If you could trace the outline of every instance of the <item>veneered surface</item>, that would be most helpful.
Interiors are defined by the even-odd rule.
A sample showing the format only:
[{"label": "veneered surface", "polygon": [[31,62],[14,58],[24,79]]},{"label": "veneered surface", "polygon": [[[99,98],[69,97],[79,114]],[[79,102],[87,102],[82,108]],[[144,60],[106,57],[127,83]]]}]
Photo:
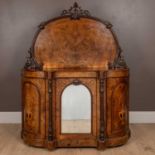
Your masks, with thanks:
[{"label": "veneered surface", "polygon": [[129,81],[128,70],[123,70],[119,71],[115,70],[112,70],[107,72],[106,88],[105,93],[106,91],[106,97],[107,115],[107,136],[110,137],[116,137],[121,136],[119,137],[126,135],[127,131],[128,133],[129,128],[128,123],[129,125],[129,117],[128,119],[129,113]]},{"label": "veneered surface", "polygon": [[87,18],[80,18],[80,20],[72,20],[67,17],[66,18],[62,18],[49,22],[45,27],[39,34],[36,40],[34,47],[34,52],[36,60],[40,63],[43,63],[44,70],[48,69],[61,68],[75,68],[106,69],[108,62],[112,62],[116,56],[116,50],[117,46],[113,36],[110,30],[106,28],[106,26],[101,22],[93,19]]},{"label": "veneered surface", "polygon": [[[23,78],[22,82],[23,86],[22,92],[23,96],[23,103],[22,136],[25,142],[30,145],[35,146],[45,147],[49,149],[52,149],[60,147],[96,147],[103,150],[107,147],[118,146],[124,144],[128,140],[129,136],[129,110],[128,99],[129,95],[128,89],[129,79],[128,74],[128,70],[120,70],[116,70],[104,71],[104,80],[102,74],[98,77],[98,72],[94,71],[93,72],[73,71],[75,72],[69,71],[60,71],[52,73],[49,71],[47,75],[42,72],[23,71]],[[90,90],[91,94],[92,105],[91,116],[92,123],[91,134],[84,133],[82,134],[76,134],[72,133],[64,134],[61,133],[61,113],[62,115],[61,106],[62,108],[61,96],[64,89],[71,84],[83,84]],[[106,138],[103,142],[100,138],[102,129]],[[46,139],[51,135],[55,139]],[[48,76],[48,80],[43,77]],[[102,120],[104,120],[103,125]]]},{"label": "veneered surface", "polygon": [[[29,137],[29,136],[33,139],[41,139],[45,138],[45,122],[46,124],[45,117],[45,97],[46,81],[43,79],[42,78],[41,72],[39,73],[34,74],[33,72],[29,72],[29,74],[28,76],[28,72],[23,72],[22,85],[22,94],[23,110],[22,121],[23,125],[22,133],[23,131],[23,136],[28,135],[27,137]],[[39,78],[39,74],[40,76],[41,78]],[[26,78],[25,76],[26,73]]]}]

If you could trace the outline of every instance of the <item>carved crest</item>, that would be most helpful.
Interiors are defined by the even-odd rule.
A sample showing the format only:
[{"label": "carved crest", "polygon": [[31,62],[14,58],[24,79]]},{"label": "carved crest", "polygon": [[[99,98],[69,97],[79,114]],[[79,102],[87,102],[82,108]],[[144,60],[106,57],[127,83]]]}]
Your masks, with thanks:
[{"label": "carved crest", "polygon": [[64,16],[70,16],[71,19],[78,19],[83,16],[83,17],[87,17],[91,15],[90,14],[88,10],[82,10],[80,6],[79,6],[77,2],[76,1],[72,7],[71,6],[69,10],[63,10],[61,15]]}]

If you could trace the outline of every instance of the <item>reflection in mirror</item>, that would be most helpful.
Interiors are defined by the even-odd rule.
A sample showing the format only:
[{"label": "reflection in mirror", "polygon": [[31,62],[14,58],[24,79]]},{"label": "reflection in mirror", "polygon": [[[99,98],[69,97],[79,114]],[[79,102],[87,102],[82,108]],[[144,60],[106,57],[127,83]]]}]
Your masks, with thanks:
[{"label": "reflection in mirror", "polygon": [[83,85],[76,85],[70,84],[72,85],[67,86],[64,90],[61,97],[61,133],[90,133],[91,131],[91,95],[88,89]]}]

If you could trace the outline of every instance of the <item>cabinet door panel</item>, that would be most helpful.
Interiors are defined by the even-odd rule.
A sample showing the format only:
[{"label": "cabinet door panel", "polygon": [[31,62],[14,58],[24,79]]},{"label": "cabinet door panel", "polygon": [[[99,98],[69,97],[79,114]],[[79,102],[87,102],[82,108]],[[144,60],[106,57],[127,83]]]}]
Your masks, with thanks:
[{"label": "cabinet door panel", "polygon": [[24,132],[27,132],[25,133],[30,134],[35,137],[42,138],[45,136],[45,110],[44,112],[45,106],[45,82],[43,79],[39,79],[23,78],[23,120]]},{"label": "cabinet door panel", "polygon": [[125,135],[128,127],[128,77],[122,77],[118,78],[114,77],[115,78],[108,78],[107,81],[107,119],[107,132],[109,137],[114,136],[121,136]]},{"label": "cabinet door panel", "polygon": [[[57,100],[56,107],[56,131],[57,145],[60,147],[66,147],[71,146],[69,147],[89,146],[89,145],[94,147],[95,146],[97,145],[96,139],[97,131],[97,108],[96,104],[97,96],[97,82],[96,78],[92,77],[87,77],[86,78],[82,77],[69,78],[63,77],[57,77],[56,82],[56,90],[55,88],[56,94],[56,102]],[[63,107],[61,96],[65,90],[66,89],[70,87],[71,86],[75,86],[75,88],[78,88],[78,86],[84,86],[87,91],[89,90],[89,92],[88,94],[90,95],[91,99],[89,103],[91,116],[90,115],[91,118],[90,128],[91,128],[89,132],[83,132],[82,128],[79,133],[79,129],[78,132],[78,133],[74,131],[73,133],[71,130],[71,128],[66,129],[70,132],[63,133],[62,130],[63,124],[61,119],[62,119],[63,112],[61,108]],[[79,110],[75,111],[74,112],[74,116],[73,120],[75,119],[76,121],[76,116],[77,112],[80,112],[80,116],[81,116],[84,109]],[[68,96],[67,105],[71,104],[70,103],[70,100],[73,101],[73,97],[72,95],[70,96]],[[64,115],[66,118],[66,120],[70,120],[68,113]],[[64,124],[70,122],[68,121],[64,121],[63,120]],[[81,103],[79,105],[79,102],[76,109],[78,109]],[[74,73],[71,73],[67,75],[70,76]],[[85,100],[83,100],[82,104],[85,103]],[[68,112],[69,110],[69,105],[67,110]],[[87,73],[86,72],[84,75],[86,74],[86,76],[87,76]],[[86,117],[87,117],[87,115],[83,115]],[[63,75],[65,74],[61,74],[61,76]],[[71,113],[74,111],[70,111]],[[79,122],[81,123],[81,119]],[[89,117],[90,114],[88,114]],[[75,125],[78,126],[78,124]],[[77,95],[79,94],[74,94]],[[84,125],[83,128],[85,127]]]}]

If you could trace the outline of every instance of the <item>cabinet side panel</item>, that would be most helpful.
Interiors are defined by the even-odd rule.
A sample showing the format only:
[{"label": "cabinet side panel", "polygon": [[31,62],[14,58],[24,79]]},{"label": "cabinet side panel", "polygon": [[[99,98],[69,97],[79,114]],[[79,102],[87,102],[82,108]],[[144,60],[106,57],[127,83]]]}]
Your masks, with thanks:
[{"label": "cabinet side panel", "polygon": [[107,133],[109,138],[120,137],[122,137],[126,135],[127,134],[129,129],[128,128],[129,121],[128,120],[128,110],[129,90],[129,78],[126,76],[122,76],[120,77],[107,77],[107,88],[106,86],[107,93],[106,97],[107,105]]},{"label": "cabinet side panel", "polygon": [[35,145],[38,146],[42,146],[43,140],[44,138],[45,140],[45,134],[46,126],[45,122],[46,118],[46,98],[45,94],[46,86],[46,80],[42,78],[35,78],[27,77],[23,77],[22,80],[22,89],[23,97],[22,95],[23,105],[23,135],[22,135],[25,141],[29,144]]},{"label": "cabinet side panel", "polygon": [[39,91],[37,86],[33,83],[29,81],[30,82],[26,81],[25,80],[23,88],[24,94],[25,94],[23,98],[24,98],[24,130],[28,133],[30,133],[36,135],[40,133],[40,116],[41,100],[40,91]]}]

